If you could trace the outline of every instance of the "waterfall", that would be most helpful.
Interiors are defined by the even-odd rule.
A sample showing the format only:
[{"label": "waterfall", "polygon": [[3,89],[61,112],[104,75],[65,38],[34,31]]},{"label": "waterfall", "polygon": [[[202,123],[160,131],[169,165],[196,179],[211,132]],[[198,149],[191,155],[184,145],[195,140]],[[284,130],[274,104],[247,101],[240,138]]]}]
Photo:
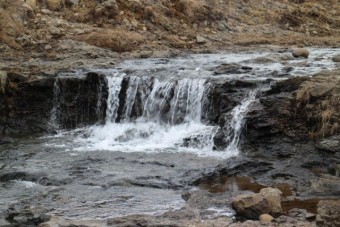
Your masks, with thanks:
[{"label": "waterfall", "polygon": [[107,103],[106,116],[106,122],[114,122],[117,120],[119,104],[120,104],[119,97],[119,95],[124,75],[115,74],[114,76],[107,77],[109,94],[108,95]]},{"label": "waterfall", "polygon": [[[114,73],[106,72],[101,79],[96,79],[89,76],[83,77],[62,77],[55,79],[53,105],[50,122],[56,128],[65,128],[64,125],[79,126],[90,119],[97,120],[90,123],[94,126],[86,128],[85,137],[80,137],[76,140],[85,146],[81,146],[80,150],[101,150],[151,151],[167,150],[172,151],[191,151],[203,156],[208,155],[227,157],[239,154],[239,144],[241,134],[250,105],[256,98],[257,90],[251,91],[230,113],[230,121],[222,128],[228,145],[224,151],[213,151],[214,143],[213,138],[220,127],[202,123],[202,118],[206,117],[206,111],[209,106],[209,95],[213,88],[212,84],[204,79],[193,78],[161,80],[150,76],[128,76],[123,73]],[[94,124],[105,117],[103,124]],[[73,83],[78,84],[78,89],[73,89]],[[81,106],[78,101],[82,100]],[[106,85],[102,83],[106,80]]]},{"label": "waterfall", "polygon": [[224,131],[227,137],[226,139],[229,143],[226,149],[226,152],[232,156],[239,154],[239,145],[241,133],[246,121],[246,117],[249,110],[250,105],[256,100],[256,96],[258,92],[258,88],[249,92],[246,97],[242,100],[240,104],[235,107],[231,112],[231,118]]},{"label": "waterfall", "polygon": [[54,83],[53,94],[53,107],[50,114],[49,124],[54,128],[59,129],[59,125],[58,121],[60,113],[60,100],[61,92],[58,78],[57,77]]}]

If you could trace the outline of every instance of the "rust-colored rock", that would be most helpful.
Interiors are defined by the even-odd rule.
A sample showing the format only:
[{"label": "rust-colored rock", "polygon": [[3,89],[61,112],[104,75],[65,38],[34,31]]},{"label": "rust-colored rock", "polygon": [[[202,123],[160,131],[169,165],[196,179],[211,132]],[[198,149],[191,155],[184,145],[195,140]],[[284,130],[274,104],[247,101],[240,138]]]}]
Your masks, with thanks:
[{"label": "rust-colored rock", "polygon": [[232,203],[232,207],[236,212],[239,215],[249,219],[255,219],[257,220],[261,214],[265,214],[270,212],[270,207],[267,199],[262,195],[257,193],[258,194],[250,194],[240,195],[233,199]]}]

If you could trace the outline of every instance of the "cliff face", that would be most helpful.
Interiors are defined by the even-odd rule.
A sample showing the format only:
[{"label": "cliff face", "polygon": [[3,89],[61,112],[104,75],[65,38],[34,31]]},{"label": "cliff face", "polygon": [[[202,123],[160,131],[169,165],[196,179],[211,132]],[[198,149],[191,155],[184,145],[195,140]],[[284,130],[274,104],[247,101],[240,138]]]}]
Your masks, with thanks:
[{"label": "cliff face", "polygon": [[49,116],[52,105],[53,95],[53,78],[39,77],[32,79],[23,76],[19,74],[11,73],[6,74],[2,73],[1,77],[0,106],[0,111],[1,115],[0,122],[0,128],[2,133],[21,132],[39,132],[46,131]]}]

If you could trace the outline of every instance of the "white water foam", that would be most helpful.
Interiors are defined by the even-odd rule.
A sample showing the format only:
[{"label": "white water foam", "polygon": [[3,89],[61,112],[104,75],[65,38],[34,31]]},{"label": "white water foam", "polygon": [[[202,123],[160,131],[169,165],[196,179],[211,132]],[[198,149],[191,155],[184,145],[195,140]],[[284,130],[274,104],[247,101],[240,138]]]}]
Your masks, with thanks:
[{"label": "white water foam", "polygon": [[83,129],[82,136],[76,137],[75,143],[79,146],[73,146],[72,151],[81,151],[102,150],[132,152],[192,152],[202,156],[226,156],[225,152],[216,152],[212,151],[213,143],[213,137],[217,128],[216,126],[209,126],[201,123],[202,107],[202,98],[205,88],[205,80],[199,79],[185,79],[177,81],[168,81],[162,82],[155,79],[153,88],[142,103],[144,104],[142,116],[135,121],[131,121],[130,116],[141,81],[149,78],[142,78],[132,77],[129,82],[129,86],[126,92],[126,100],[124,106],[123,113],[124,119],[119,123],[115,123],[117,116],[117,110],[119,106],[119,95],[123,76],[108,77],[109,93],[107,112],[107,120],[105,125],[93,126]]},{"label": "white water foam", "polygon": [[106,113],[106,122],[110,123],[111,122],[115,122],[117,118],[117,114],[119,106],[119,95],[121,88],[121,86],[123,79],[124,74],[121,75],[117,73],[113,76],[107,77],[109,93],[107,101],[108,105],[109,108],[107,108]]},{"label": "white water foam", "polygon": [[[203,79],[184,79],[176,81],[160,81],[156,79],[152,80],[147,77],[131,77],[128,84],[123,111],[120,117],[119,123],[117,123],[118,113],[120,106],[120,95],[125,74],[114,73],[107,76],[109,93],[107,102],[106,121],[105,125],[95,125],[90,127],[62,132],[53,139],[64,142],[53,147],[64,148],[65,151],[76,152],[102,150],[108,151],[141,152],[151,153],[156,152],[188,152],[203,156],[226,158],[233,156],[238,155],[239,151],[238,147],[241,133],[250,104],[255,100],[256,90],[252,91],[231,113],[232,117],[225,133],[228,137],[229,145],[225,151],[214,151],[213,137],[218,130],[219,126],[206,125],[201,122],[202,114],[202,106],[205,99],[203,97],[211,85]],[[141,97],[141,105],[143,105],[143,114],[138,118],[133,120],[130,117],[137,99],[137,91],[145,95]],[[141,88],[142,84],[147,84],[151,81],[153,81],[152,89],[147,92]],[[70,139],[64,140],[65,137]],[[52,145],[53,141],[49,143]]]}]

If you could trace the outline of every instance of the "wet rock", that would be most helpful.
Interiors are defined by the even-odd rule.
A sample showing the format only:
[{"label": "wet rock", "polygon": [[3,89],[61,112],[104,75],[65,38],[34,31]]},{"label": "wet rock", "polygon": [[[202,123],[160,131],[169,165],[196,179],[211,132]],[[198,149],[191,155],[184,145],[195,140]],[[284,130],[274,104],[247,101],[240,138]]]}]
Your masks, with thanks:
[{"label": "wet rock", "polygon": [[0,145],[13,143],[14,141],[14,139],[9,137],[3,137],[1,138],[0,139]]},{"label": "wet rock", "polygon": [[328,227],[335,226],[340,226],[340,200],[323,200],[318,203],[318,212],[316,222],[318,226],[330,226]]},{"label": "wet rock", "polygon": [[271,215],[267,214],[262,214],[261,216],[260,214],[259,221],[262,223],[269,223],[274,219]]},{"label": "wet rock", "polygon": [[257,194],[250,194],[240,195],[233,199],[232,204],[232,208],[236,211],[237,215],[244,217],[248,219],[258,220],[258,219],[261,214],[265,214],[269,213],[271,209],[267,199],[261,194],[255,193]]},{"label": "wet rock", "polygon": [[247,73],[251,72],[252,68],[252,67],[237,65],[239,64],[231,64],[225,63],[218,66],[214,69],[214,73],[215,75],[222,74],[238,74]]},{"label": "wet rock", "polygon": [[321,140],[317,142],[316,147],[322,150],[334,153],[340,151],[340,135],[335,135]]},{"label": "wet rock", "polygon": [[276,217],[283,213],[283,211],[281,205],[281,197],[282,193],[279,189],[273,188],[268,187],[268,188],[261,189],[261,190],[259,193],[264,196],[267,200],[269,204],[270,208],[270,212],[269,213],[275,217],[276,215]]},{"label": "wet rock", "polygon": [[304,209],[295,208],[290,210],[289,210],[286,215],[290,217],[294,218],[298,220],[305,221],[311,221],[315,220],[316,216],[316,214],[311,213]]},{"label": "wet rock", "polygon": [[300,57],[304,58],[308,58],[309,54],[309,51],[305,48],[296,48],[298,49],[294,49],[292,52],[292,56],[296,58],[300,58]]},{"label": "wet rock", "polygon": [[320,174],[320,177],[316,179],[312,179],[311,181],[310,190],[312,194],[328,196],[340,196],[340,178],[338,177],[327,174]]},{"label": "wet rock", "polygon": [[286,80],[276,82],[271,88],[270,90],[265,93],[270,94],[274,94],[284,92],[292,92],[297,90],[301,85],[301,84],[307,80],[309,79],[305,77],[294,77]]},{"label": "wet rock", "polygon": [[272,223],[273,221],[274,226],[293,226],[310,227],[316,227],[316,226],[315,222],[312,222],[299,220],[295,218],[283,215],[279,217],[274,219],[273,219]]},{"label": "wet rock", "polygon": [[29,79],[19,74],[13,73],[8,73],[5,79],[2,80],[2,94],[0,91],[0,131],[6,133],[19,131],[24,132],[30,131],[32,133],[47,130],[48,126],[47,122],[48,122],[50,115],[50,110],[52,109],[53,89],[54,79],[43,75],[39,76],[33,76]]},{"label": "wet rock", "polygon": [[332,57],[333,62],[339,63],[340,61],[340,55],[336,55]]},{"label": "wet rock", "polygon": [[73,128],[86,125],[91,125],[103,121],[105,116],[107,95],[108,96],[107,82],[104,76],[96,73],[89,73],[84,77],[66,77],[58,78],[56,83],[60,92],[57,96],[54,101],[58,103],[59,107],[55,113],[55,117],[57,120],[57,125],[62,128]]},{"label": "wet rock", "polygon": [[41,206],[35,206],[31,207],[25,207],[17,209],[16,207],[12,208],[11,208],[7,211],[7,215],[6,220],[10,223],[16,226],[36,226],[40,224],[41,223],[48,221],[51,217],[47,214],[48,210],[45,208]]}]

